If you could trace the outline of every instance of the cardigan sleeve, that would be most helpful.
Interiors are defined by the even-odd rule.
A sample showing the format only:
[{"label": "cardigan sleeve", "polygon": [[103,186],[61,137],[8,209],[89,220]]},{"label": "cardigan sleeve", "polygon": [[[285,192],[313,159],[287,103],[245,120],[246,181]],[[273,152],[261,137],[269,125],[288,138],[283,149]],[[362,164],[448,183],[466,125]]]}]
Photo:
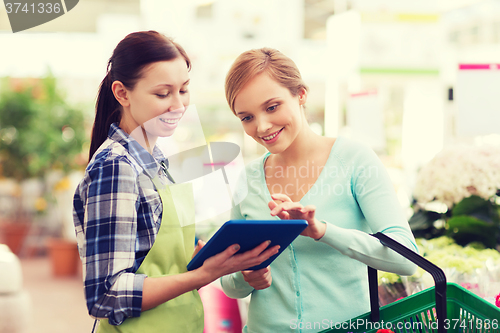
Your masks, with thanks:
[{"label": "cardigan sleeve", "polygon": [[[359,145],[353,154],[354,167],[350,181],[351,191],[370,228],[372,233],[381,232],[401,243],[410,249],[418,253],[418,249],[408,223],[404,215],[387,171],[376,154],[369,148]],[[381,244],[379,240],[362,231],[344,228],[328,223],[326,232],[320,241],[333,247],[342,253],[367,265],[377,269],[403,275],[413,275],[416,271],[416,265],[399,254]]]}]

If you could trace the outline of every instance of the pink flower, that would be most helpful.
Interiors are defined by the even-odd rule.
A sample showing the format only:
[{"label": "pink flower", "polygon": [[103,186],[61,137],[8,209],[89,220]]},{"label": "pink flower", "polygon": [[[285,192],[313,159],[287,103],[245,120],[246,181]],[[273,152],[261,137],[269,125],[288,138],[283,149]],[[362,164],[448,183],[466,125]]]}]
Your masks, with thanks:
[{"label": "pink flower", "polygon": [[495,305],[498,307],[500,307],[500,293],[496,296],[496,300]]},{"label": "pink flower", "polygon": [[388,329],[380,329],[375,333],[394,333],[392,330]]}]

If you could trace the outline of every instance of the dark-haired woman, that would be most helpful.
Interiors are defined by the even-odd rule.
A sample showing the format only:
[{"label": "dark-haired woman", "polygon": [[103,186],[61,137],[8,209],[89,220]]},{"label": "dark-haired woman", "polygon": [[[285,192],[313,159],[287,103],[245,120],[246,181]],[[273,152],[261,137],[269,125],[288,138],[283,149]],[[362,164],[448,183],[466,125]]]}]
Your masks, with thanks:
[{"label": "dark-haired woman", "polygon": [[192,191],[188,184],[175,184],[166,169],[168,163],[155,143],[158,138],[172,135],[189,104],[189,80],[190,60],[182,47],[168,38],[154,31],[130,33],[117,46],[108,62],[107,73],[101,84],[96,106],[96,115],[93,128],[89,162],[84,178],[77,188],[74,199],[74,219],[79,249],[83,265],[85,297],[90,315],[100,320],[97,332],[203,332],[203,309],[197,289],[225,275],[262,262],[277,252],[277,247],[266,249],[268,244],[264,243],[250,251],[235,255],[240,246],[236,244],[206,261],[199,269],[187,272],[186,266],[193,254],[202,247],[200,242],[194,250],[194,231]]}]

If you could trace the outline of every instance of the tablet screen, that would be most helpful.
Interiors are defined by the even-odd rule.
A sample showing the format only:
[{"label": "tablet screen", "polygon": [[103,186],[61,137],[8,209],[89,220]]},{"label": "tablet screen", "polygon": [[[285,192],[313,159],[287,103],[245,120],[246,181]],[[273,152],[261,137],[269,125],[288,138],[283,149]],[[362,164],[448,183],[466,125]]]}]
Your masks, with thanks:
[{"label": "tablet screen", "polygon": [[264,241],[271,240],[270,246],[280,245],[279,252],[271,257],[267,260],[259,265],[247,269],[252,270],[257,270],[268,266],[291,243],[308,225],[305,220],[230,220],[223,224],[220,228],[190,262],[187,267],[188,270],[193,270],[202,266],[204,261],[212,256],[221,252],[231,245],[236,244],[240,244],[240,250],[236,253],[241,253],[253,249]]}]

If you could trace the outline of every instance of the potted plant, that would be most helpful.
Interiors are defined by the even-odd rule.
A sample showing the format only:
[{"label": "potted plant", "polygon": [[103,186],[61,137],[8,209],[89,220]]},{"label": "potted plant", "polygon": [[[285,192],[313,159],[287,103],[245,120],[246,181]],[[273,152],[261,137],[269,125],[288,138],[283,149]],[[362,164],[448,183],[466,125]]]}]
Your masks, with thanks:
[{"label": "potted plant", "polygon": [[[62,194],[60,190],[66,176],[75,170],[82,169],[86,160],[81,150],[87,139],[84,113],[79,109],[69,105],[65,100],[57,86],[57,80],[50,74],[44,78],[30,82],[5,79],[0,97],[0,177],[14,180],[19,183],[20,193],[17,208],[12,212],[8,223],[3,225],[19,224],[23,220],[29,220],[32,227],[34,219],[44,220],[41,213],[45,213],[45,222],[56,221],[53,228],[45,228],[46,237],[69,240],[75,250],[76,241],[67,235],[67,224],[58,210],[69,203],[58,204],[57,195]],[[66,189],[65,195],[72,196],[71,189]],[[22,186],[29,183],[38,185]]]},{"label": "potted plant", "polygon": [[419,171],[414,191],[414,214],[409,222],[415,237],[430,239],[446,235],[452,238],[458,244],[464,246],[472,242],[478,242],[489,248],[497,248],[500,238],[500,171],[500,146],[470,146],[452,147],[445,149]]},{"label": "potted plant", "polygon": [[53,186],[52,191],[55,201],[54,206],[56,211],[56,215],[60,225],[58,234],[54,237],[50,237],[47,242],[47,247],[51,261],[53,275],[58,277],[67,276],[73,276],[77,274],[80,266],[80,262],[73,222],[73,215],[72,202],[74,191],[76,184],[82,177],[81,173],[77,172],[66,175],[58,180]]},{"label": "potted plant", "polygon": [[[11,91],[6,89],[2,89],[3,92],[0,101],[0,173],[4,179],[2,179],[2,186],[3,198],[11,198],[10,202],[4,205],[6,209],[1,219],[0,230],[1,237],[0,242],[7,244],[13,253],[19,254],[29,229],[28,216],[27,212],[22,209],[21,197],[22,197],[20,182],[29,177],[29,168],[23,163],[24,151],[24,147],[26,138],[24,133],[29,131],[29,125],[30,119],[35,113],[35,108],[31,94],[28,89],[20,91]],[[5,177],[11,178],[13,179],[5,179]]]}]

